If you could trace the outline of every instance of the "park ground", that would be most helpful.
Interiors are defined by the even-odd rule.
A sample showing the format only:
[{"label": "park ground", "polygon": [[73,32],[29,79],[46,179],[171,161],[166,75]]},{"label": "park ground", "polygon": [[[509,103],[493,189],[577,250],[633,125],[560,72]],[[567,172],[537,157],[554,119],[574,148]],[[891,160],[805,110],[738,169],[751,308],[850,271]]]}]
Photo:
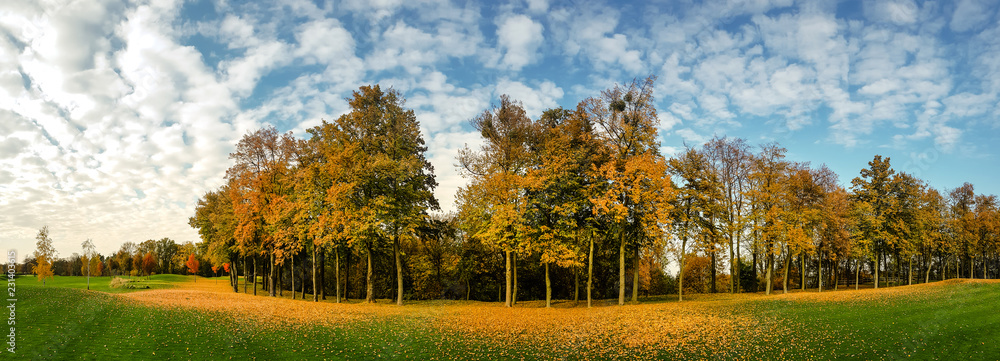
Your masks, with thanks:
[{"label": "park ground", "polygon": [[17,278],[16,322],[18,359],[81,359],[88,360],[151,359],[203,360],[354,359],[761,359],[944,359],[1000,359],[1000,311],[1000,281],[957,279],[926,284],[875,289],[825,291],[807,290],[775,295],[747,294],[686,295],[682,303],[672,296],[651,298],[635,305],[618,306],[603,300],[588,310],[585,302],[559,301],[547,310],[543,301],[519,302],[515,308],[505,308],[499,303],[467,301],[413,301],[401,307],[384,300],[374,304],[326,301],[292,300],[288,291],[282,299],[236,293],[227,288],[227,278],[157,275],[140,282],[150,289],[126,290],[109,288],[110,277],[93,277],[88,292],[85,277],[55,277],[44,286],[29,276]]}]

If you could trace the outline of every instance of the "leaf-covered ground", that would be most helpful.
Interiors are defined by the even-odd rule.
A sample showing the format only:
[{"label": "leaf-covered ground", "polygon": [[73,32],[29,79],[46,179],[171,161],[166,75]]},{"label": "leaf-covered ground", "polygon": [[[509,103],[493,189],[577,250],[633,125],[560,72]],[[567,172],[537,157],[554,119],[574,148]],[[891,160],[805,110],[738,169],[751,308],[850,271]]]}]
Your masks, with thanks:
[{"label": "leaf-covered ground", "polygon": [[[662,300],[620,307],[603,301],[593,309],[565,300],[546,310],[540,301],[522,302],[510,309],[496,303],[453,301],[412,302],[401,308],[384,300],[377,304],[318,302],[269,297],[233,293],[225,281],[175,282],[175,287],[115,295],[66,289],[28,287],[28,320],[33,312],[48,309],[70,314],[64,317],[38,317],[42,324],[21,334],[53,342],[24,342],[24,348],[39,351],[41,356],[133,356],[153,352],[168,353],[180,359],[205,359],[258,357],[262,359],[359,359],[376,358],[427,359],[846,359],[981,359],[1000,354],[995,338],[1000,332],[1000,313],[995,312],[1000,286],[998,281],[958,280],[876,290],[804,291],[773,295],[694,295],[681,302]],[[65,353],[76,348],[85,352]]]}]

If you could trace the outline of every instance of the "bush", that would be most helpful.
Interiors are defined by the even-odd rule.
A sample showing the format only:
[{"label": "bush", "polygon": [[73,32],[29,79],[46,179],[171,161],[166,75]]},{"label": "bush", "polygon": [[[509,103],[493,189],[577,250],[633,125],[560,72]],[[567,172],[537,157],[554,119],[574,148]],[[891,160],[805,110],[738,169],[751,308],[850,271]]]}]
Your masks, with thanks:
[{"label": "bush", "polygon": [[133,280],[119,277],[116,277],[110,281],[110,287],[117,289],[147,289],[150,287],[147,285],[142,285],[137,282]]}]

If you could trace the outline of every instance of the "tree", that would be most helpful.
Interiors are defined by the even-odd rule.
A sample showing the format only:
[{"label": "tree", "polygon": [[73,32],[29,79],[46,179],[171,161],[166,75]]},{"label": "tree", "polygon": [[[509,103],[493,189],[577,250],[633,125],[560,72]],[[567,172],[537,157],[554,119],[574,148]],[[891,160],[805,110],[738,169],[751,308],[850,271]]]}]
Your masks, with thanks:
[{"label": "tree", "polygon": [[784,160],[786,149],[775,143],[761,145],[761,152],[752,158],[752,167],[749,177],[751,185],[746,191],[751,204],[752,231],[754,235],[755,252],[763,252],[765,259],[765,286],[766,294],[770,294],[773,286],[772,280],[775,260],[774,256],[784,251],[782,244],[783,238],[786,234],[782,216],[786,189],[785,185],[788,174],[789,163]]},{"label": "tree", "polygon": [[704,145],[705,151],[719,180],[721,188],[721,203],[720,214],[717,221],[719,230],[725,237],[728,244],[731,277],[730,292],[735,293],[739,292],[741,245],[748,226],[748,211],[746,193],[748,187],[751,155],[748,143],[743,138],[722,138],[716,137]]},{"label": "tree", "polygon": [[677,195],[674,201],[674,230],[681,243],[678,252],[678,263],[680,268],[678,294],[679,300],[683,300],[685,273],[688,268],[685,261],[688,254],[688,239],[699,240],[705,246],[712,247],[711,243],[715,238],[715,225],[712,220],[721,210],[717,201],[721,196],[718,179],[704,154],[695,148],[688,147],[683,153],[669,160],[671,174],[678,178],[678,188]]},{"label": "tree", "polygon": [[[198,271],[200,267],[200,263],[196,258],[195,254],[190,254],[185,264],[187,268],[188,273],[192,274],[197,275]],[[213,267],[213,272],[215,271],[215,267]]]},{"label": "tree", "polygon": [[[238,259],[242,254],[244,258],[250,254],[243,253],[236,243],[235,234],[235,218],[233,204],[231,195],[232,191],[228,183],[218,190],[207,192],[198,202],[195,208],[195,215],[189,219],[189,225],[197,229],[202,240],[201,244],[206,246],[203,254],[213,263],[231,263],[234,269],[238,268]],[[190,251],[186,249],[186,243],[180,246],[177,255],[181,257],[177,263],[182,267]],[[239,291],[236,272],[229,272],[234,293]],[[244,269],[244,276],[250,275]],[[248,278],[244,277],[244,287]]]},{"label": "tree", "polygon": [[530,145],[535,131],[521,104],[504,95],[500,99],[500,104],[486,111],[471,121],[474,128],[479,131],[485,142],[479,150],[464,149],[460,151],[458,159],[462,167],[464,177],[470,178],[469,184],[459,190],[459,208],[463,219],[470,223],[474,237],[482,239],[486,245],[500,249],[505,255],[505,307],[512,307],[516,300],[516,253],[523,249],[528,238],[524,217],[527,203],[524,190],[526,186],[526,174],[533,161]]},{"label": "tree", "polygon": [[[416,227],[422,223],[429,209],[439,208],[432,191],[437,185],[433,172],[433,168],[425,157],[426,147],[414,112],[404,108],[405,101],[396,90],[382,91],[379,85],[361,87],[348,102],[352,111],[338,118],[336,123],[343,142],[353,142],[357,144],[356,151],[351,154],[355,165],[351,169],[356,181],[353,192],[360,195],[357,199],[366,206],[360,208],[360,224],[366,235],[368,256],[370,262],[372,242],[390,241],[395,260],[397,292],[396,301],[398,305],[403,305],[403,267],[399,244],[405,240],[413,239]],[[374,300],[370,293],[369,300]]]},{"label": "tree", "polygon": [[141,267],[143,271],[148,278],[155,269],[156,267],[156,260],[154,256],[151,252],[147,252],[142,258]]},{"label": "tree", "polygon": [[870,245],[870,250],[875,254],[875,288],[879,288],[879,272],[881,268],[882,255],[888,251],[892,235],[888,232],[886,223],[890,213],[894,211],[895,204],[892,198],[891,186],[893,176],[895,172],[891,167],[888,157],[884,159],[877,154],[874,159],[868,163],[869,167],[861,170],[861,175],[852,180],[852,190],[854,194],[853,198],[855,202],[863,203],[862,212],[857,215],[863,219],[858,222],[860,234]]},{"label": "tree", "polygon": [[133,255],[136,251],[136,247],[135,243],[131,242],[124,242],[121,246],[118,252],[116,252],[114,256],[118,263],[119,267],[122,272],[126,272],[138,268],[138,264],[133,263]]},{"label": "tree", "polygon": [[36,237],[37,241],[36,245],[36,249],[33,254],[36,260],[36,265],[32,268],[32,272],[37,275],[39,281],[45,285],[47,279],[53,277],[53,269],[52,264],[55,259],[56,252],[52,244],[52,240],[49,235],[49,230],[47,226],[43,226],[39,231]]},{"label": "tree", "polygon": [[[659,122],[654,105],[653,88],[655,77],[651,76],[642,81],[634,80],[627,86],[616,85],[610,89],[603,91],[600,97],[587,100],[586,110],[595,121],[598,140],[607,147],[608,161],[595,171],[606,181],[605,186],[590,200],[594,205],[594,216],[608,225],[610,235],[618,238],[619,252],[619,305],[625,305],[625,258],[628,245],[634,252],[634,259],[637,263],[641,248],[654,240],[662,240],[663,228],[669,223],[673,190],[667,172],[667,163],[659,153],[659,144],[657,140],[657,126]],[[633,285],[633,301],[637,301],[637,285]],[[633,284],[638,278],[638,267],[634,267]]]},{"label": "tree", "polygon": [[86,241],[82,243],[83,253],[82,258],[81,258],[84,264],[82,271],[86,275],[87,279],[87,289],[90,289],[89,285],[92,266],[92,260],[97,257],[94,244],[91,239],[87,239]]},{"label": "tree", "polygon": [[277,268],[283,263],[286,251],[278,241],[282,234],[275,234],[283,229],[271,223],[282,218],[274,216],[281,212],[276,206],[277,200],[288,192],[289,183],[283,179],[288,175],[295,142],[290,133],[280,134],[271,126],[247,134],[238,142],[235,152],[229,155],[235,164],[226,171],[230,189],[229,195],[232,200],[235,229],[233,233],[237,249],[243,254],[251,254],[257,256],[267,256],[270,271],[268,288],[270,297],[277,296],[276,288]]}]

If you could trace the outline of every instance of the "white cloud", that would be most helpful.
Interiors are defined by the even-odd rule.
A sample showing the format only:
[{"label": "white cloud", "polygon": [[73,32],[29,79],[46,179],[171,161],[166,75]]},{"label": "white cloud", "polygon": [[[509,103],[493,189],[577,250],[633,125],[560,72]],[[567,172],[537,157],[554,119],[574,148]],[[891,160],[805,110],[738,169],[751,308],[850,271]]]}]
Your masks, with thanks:
[{"label": "white cloud", "polygon": [[919,14],[919,7],[911,0],[866,0],[864,4],[864,9],[866,16],[874,21],[889,22],[898,25],[907,25],[916,22]]},{"label": "white cloud", "polygon": [[996,10],[990,5],[995,5],[995,2],[980,0],[960,0],[957,5],[949,23],[951,30],[957,32],[963,32],[979,28],[991,19]]},{"label": "white cloud", "polygon": [[564,94],[563,90],[552,82],[547,80],[541,82],[535,87],[531,87],[519,81],[514,81],[504,78],[497,82],[495,90],[496,96],[507,94],[514,100],[521,101],[528,116],[534,119],[540,117],[543,111],[552,108],[558,107],[558,101],[562,98]]},{"label": "white cloud", "polygon": [[499,46],[504,52],[501,63],[505,68],[518,71],[523,67],[534,63],[538,55],[538,51],[544,39],[542,32],[543,28],[541,24],[535,22],[530,18],[524,15],[515,15],[505,18],[498,26],[497,33]]}]

